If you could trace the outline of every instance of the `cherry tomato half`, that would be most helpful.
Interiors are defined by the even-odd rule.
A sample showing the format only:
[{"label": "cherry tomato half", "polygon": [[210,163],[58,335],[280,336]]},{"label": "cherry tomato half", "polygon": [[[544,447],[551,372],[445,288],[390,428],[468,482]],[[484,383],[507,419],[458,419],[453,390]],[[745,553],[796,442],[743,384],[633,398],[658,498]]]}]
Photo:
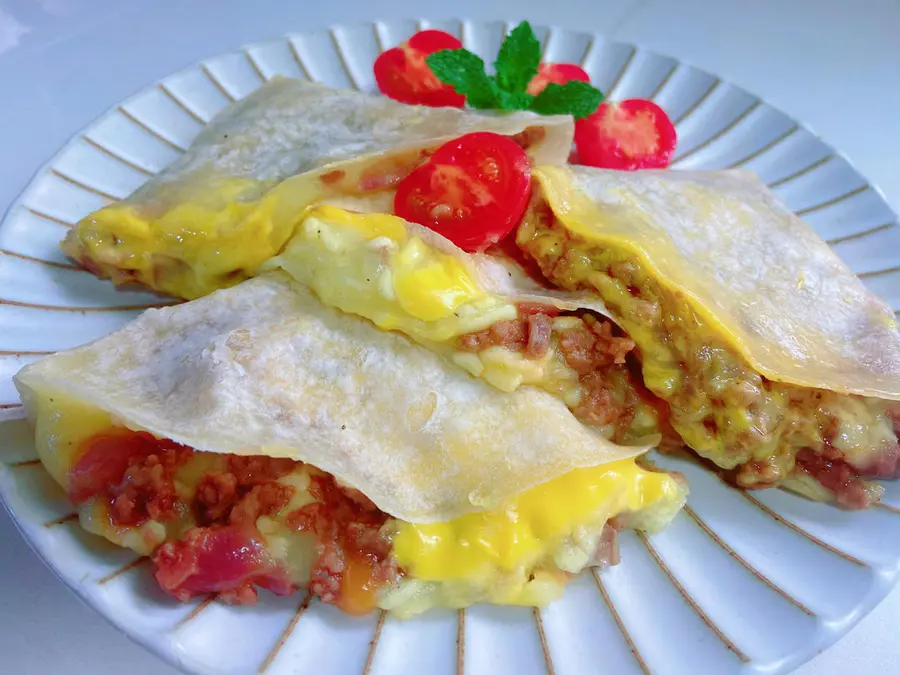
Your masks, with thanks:
[{"label": "cherry tomato half", "polygon": [[447,106],[454,107],[464,107],[465,97],[456,93],[452,87],[438,80],[426,63],[426,57],[437,51],[462,48],[462,43],[452,35],[438,30],[425,30],[412,35],[407,42],[383,52],[374,63],[374,74],[379,90],[388,97],[403,103],[425,105],[435,107]]},{"label": "cherry tomato half", "polygon": [[416,169],[399,184],[395,199],[396,215],[431,228],[468,252],[480,251],[499,241],[517,225],[525,210],[530,196],[531,165],[525,151],[510,138],[490,132],[474,132],[449,142],[438,148],[427,162]]},{"label": "cherry tomato half", "polygon": [[651,100],[631,99],[617,103],[604,101],[594,113],[575,122],[575,143],[579,162],[586,165],[619,170],[632,170],[668,167],[675,150],[677,138],[676,129],[665,112]]},{"label": "cherry tomato half", "polygon": [[562,85],[569,81],[575,80],[586,82],[590,82],[590,76],[579,66],[574,64],[564,63],[540,63],[537,75],[534,76],[527,88],[527,92],[532,95],[536,95],[545,89],[548,84],[553,83]]}]

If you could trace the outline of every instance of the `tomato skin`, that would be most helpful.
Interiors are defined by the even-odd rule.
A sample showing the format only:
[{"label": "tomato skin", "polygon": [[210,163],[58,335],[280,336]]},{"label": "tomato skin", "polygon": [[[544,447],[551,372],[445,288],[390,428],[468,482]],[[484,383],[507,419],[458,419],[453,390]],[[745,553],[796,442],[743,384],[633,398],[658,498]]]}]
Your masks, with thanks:
[{"label": "tomato skin", "polygon": [[664,110],[652,101],[640,99],[630,99],[620,102],[603,102],[592,115],[576,121],[575,138],[578,160],[582,164],[604,168],[622,170],[655,169],[666,168],[670,163],[677,144],[677,132]]},{"label": "tomato skin", "polygon": [[388,97],[403,103],[423,105],[434,107],[464,107],[465,97],[456,93],[451,86],[441,82],[432,72],[425,61],[427,56],[438,51],[462,48],[462,43],[452,35],[439,30],[425,30],[414,34],[405,43],[384,52],[378,57],[374,65],[374,74],[379,90]]},{"label": "tomato skin", "polygon": [[435,151],[429,161],[415,169],[398,187],[394,204],[396,214],[410,221],[429,227],[465,250],[471,252],[481,251],[503,239],[520,221],[530,198],[531,164],[524,150],[508,137],[489,132],[475,132],[446,143]]},{"label": "tomato skin", "polygon": [[565,63],[541,63],[538,68],[538,72],[528,85],[527,92],[532,95],[536,95],[545,89],[548,84],[553,83],[561,85],[573,80],[585,82],[590,82],[590,78],[584,69],[575,64]]}]

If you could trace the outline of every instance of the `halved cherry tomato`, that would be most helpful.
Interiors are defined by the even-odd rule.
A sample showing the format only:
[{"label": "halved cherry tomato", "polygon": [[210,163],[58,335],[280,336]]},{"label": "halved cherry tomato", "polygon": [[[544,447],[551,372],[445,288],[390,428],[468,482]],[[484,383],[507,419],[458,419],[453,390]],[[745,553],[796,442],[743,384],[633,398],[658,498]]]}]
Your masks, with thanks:
[{"label": "halved cherry tomato", "polygon": [[499,241],[515,227],[523,215],[530,196],[531,165],[525,151],[510,138],[490,132],[474,132],[449,142],[438,148],[427,162],[416,169],[400,183],[395,198],[395,212],[401,217],[428,227],[470,252],[482,250]]},{"label": "halved cherry tomato", "polygon": [[465,97],[456,93],[452,87],[438,80],[426,63],[427,56],[438,51],[462,48],[462,43],[452,35],[438,30],[425,30],[412,35],[407,42],[383,52],[374,63],[374,74],[379,90],[387,96],[402,103],[423,105],[435,107],[447,106],[454,107],[464,107]]},{"label": "halved cherry tomato", "polygon": [[536,95],[545,89],[548,84],[553,83],[562,85],[569,81],[575,80],[579,81],[590,82],[590,76],[579,66],[574,64],[564,63],[540,63],[537,75],[534,76],[527,88],[527,92],[532,95]]},{"label": "halved cherry tomato", "polygon": [[586,165],[619,170],[632,170],[668,167],[675,150],[677,137],[675,128],[665,112],[651,100],[631,99],[617,103],[604,101],[592,115],[576,121],[575,132],[575,143],[579,162]]}]

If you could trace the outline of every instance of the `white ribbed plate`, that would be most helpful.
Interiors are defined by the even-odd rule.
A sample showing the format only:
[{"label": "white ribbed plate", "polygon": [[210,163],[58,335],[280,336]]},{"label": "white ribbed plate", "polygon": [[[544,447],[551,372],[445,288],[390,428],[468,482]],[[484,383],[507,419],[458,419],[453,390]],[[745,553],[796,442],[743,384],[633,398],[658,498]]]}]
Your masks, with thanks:
[{"label": "white ribbed plate", "polygon": [[[122,630],[172,663],[194,673],[316,673],[516,675],[611,673],[786,673],[838,638],[885,596],[897,576],[900,559],[900,484],[887,485],[886,504],[864,513],[848,513],[773,491],[745,494],[726,487],[713,476],[681,461],[660,460],[684,472],[692,484],[689,505],[666,532],[649,540],[629,533],[622,537],[622,564],[599,575],[584,574],[571,584],[564,598],[540,612],[519,608],[476,607],[466,612],[437,612],[406,622],[380,616],[353,619],[315,601],[266,596],[257,608],[232,608],[213,603],[180,605],[165,598],[133,556],[81,531],[63,495],[36,461],[30,431],[21,419],[0,425],[0,493],[27,540],[72,589]],[[276,73],[319,80],[336,87],[373,88],[372,63],[378,53],[426,25],[460,34],[467,47],[491,61],[509,24],[399,21],[347,27],[255,44],[176,73],[115,107],[70,141],[33,180],[0,224],[0,415],[14,417],[22,413],[10,378],[21,366],[44,354],[104,335],[161,299],[147,293],[119,291],[68,263],[56,246],[67,227],[94,209],[126,195],[182,153],[202,126],[227,104],[246,95]],[[585,33],[539,29],[547,61],[582,62],[596,84],[614,98],[653,97],[670,113],[679,131],[678,168],[752,168],[821,234],[874,291],[900,309],[900,231],[885,200],[848,162],[806,128],[745,91],[675,59]]]}]

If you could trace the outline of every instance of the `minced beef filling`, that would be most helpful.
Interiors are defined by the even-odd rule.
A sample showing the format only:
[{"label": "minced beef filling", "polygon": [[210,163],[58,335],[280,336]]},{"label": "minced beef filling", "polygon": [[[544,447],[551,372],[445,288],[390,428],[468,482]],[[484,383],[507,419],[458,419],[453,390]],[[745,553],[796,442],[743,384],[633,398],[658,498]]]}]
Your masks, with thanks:
[{"label": "minced beef filling", "polygon": [[553,308],[523,302],[516,319],[500,321],[483,330],[463,335],[456,339],[456,348],[461,351],[476,353],[497,346],[520,353],[527,359],[542,359],[554,345],[569,368],[577,375],[581,393],[578,403],[572,407],[573,414],[585,423],[602,427],[613,426],[613,440],[621,441],[625,438],[632,422],[638,402],[651,400],[655,407],[655,397],[640,384],[635,382],[627,363],[632,354],[636,344],[622,333],[612,322],[586,312],[568,317],[579,319],[575,326],[557,330],[553,326]]},{"label": "minced beef filling", "polygon": [[316,560],[309,585],[309,591],[326,602],[341,604],[341,595],[347,593],[344,582],[348,574],[362,579],[362,584],[356,584],[356,595],[370,594],[374,606],[374,594],[378,587],[385,584],[395,584],[399,579],[401,572],[390,557],[391,543],[384,529],[390,517],[378,509],[370,500],[357,490],[339,487],[332,477],[323,473],[316,473],[311,480],[310,493],[318,501],[287,514],[286,523],[293,530],[312,533],[316,536]]}]

